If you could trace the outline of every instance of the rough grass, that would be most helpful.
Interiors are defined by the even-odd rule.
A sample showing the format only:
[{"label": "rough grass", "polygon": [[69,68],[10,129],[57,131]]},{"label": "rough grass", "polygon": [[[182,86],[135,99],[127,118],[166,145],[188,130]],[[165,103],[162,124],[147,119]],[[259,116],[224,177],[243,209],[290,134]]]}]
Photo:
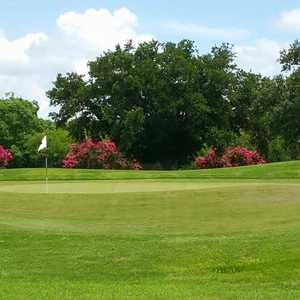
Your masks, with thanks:
[{"label": "rough grass", "polygon": [[[299,162],[277,164],[261,167],[206,171],[151,172],[115,172],[71,170],[50,170],[51,178],[64,181],[51,181],[48,195],[35,189],[42,184],[38,180],[42,179],[43,170],[0,170],[1,174],[11,182],[0,182],[0,299],[181,299],[300,299],[300,293],[300,197]],[[98,178],[114,180],[69,182],[65,179],[84,179],[94,180]],[[26,173],[29,181],[14,181],[23,179]]]}]

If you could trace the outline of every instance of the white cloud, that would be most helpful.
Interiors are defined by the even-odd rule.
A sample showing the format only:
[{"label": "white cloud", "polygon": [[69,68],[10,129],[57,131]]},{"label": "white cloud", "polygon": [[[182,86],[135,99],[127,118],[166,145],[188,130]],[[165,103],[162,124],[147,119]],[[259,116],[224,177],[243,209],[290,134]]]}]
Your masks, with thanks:
[{"label": "white cloud", "polygon": [[295,10],[286,11],[282,13],[278,22],[277,21],[277,25],[279,28],[288,32],[295,33],[299,33],[300,31],[300,9],[293,9]]},{"label": "white cloud", "polygon": [[166,24],[165,25],[166,29],[174,32],[181,35],[185,35],[194,37],[217,38],[227,40],[238,40],[250,36],[250,32],[244,29],[232,28],[216,28],[199,25],[193,24],[183,24],[175,22],[171,22]]},{"label": "white cloud", "polygon": [[73,69],[76,73],[80,74],[85,75],[88,73],[88,64],[87,66],[88,60],[82,59],[81,60],[77,60],[73,62]]},{"label": "white cloud", "polygon": [[89,50],[100,49],[100,50],[113,48],[117,44],[124,44],[130,39],[137,43],[143,41],[152,39],[152,36],[140,34],[137,33],[137,17],[130,11],[126,8],[121,8],[112,13],[106,9],[94,10],[96,9],[89,9],[83,14],[72,12],[68,12],[60,16],[57,20],[57,24],[62,31],[70,38],[76,41],[84,42],[85,47],[89,48]]},{"label": "white cloud", "polygon": [[18,39],[10,41],[6,38],[3,32],[0,36],[0,61],[2,69],[9,68],[10,64],[18,64],[19,68],[30,62],[30,58],[28,52],[33,46],[38,46],[47,40],[47,36],[42,33],[34,33],[28,34]]},{"label": "white cloud", "polygon": [[48,36],[43,33],[30,33],[15,40],[10,40],[5,36],[4,31],[0,31],[0,96],[12,91],[18,96],[38,101],[40,106],[40,116],[47,116],[49,112],[49,102],[44,92],[51,87],[51,83],[59,72],[63,73],[73,71],[83,74],[87,73],[87,61],[93,59],[105,50],[114,48],[116,44],[125,44],[129,39],[136,43],[143,41],[152,39],[152,35],[142,34],[138,33],[138,24],[137,17],[125,7],[112,12],[105,9],[96,10],[90,9],[83,13],[67,12],[58,17],[56,21],[60,33],[53,36]]},{"label": "white cloud", "polygon": [[49,110],[49,106],[48,101],[45,94],[45,90],[42,84],[40,84],[39,77],[34,75],[32,76],[28,75],[22,76],[14,75],[16,76],[8,75],[10,76],[0,75],[0,86],[1,96],[3,96],[6,92],[13,91],[17,97],[18,96],[29,99],[38,101],[40,108],[40,115],[47,117]]},{"label": "white cloud", "polygon": [[274,41],[266,39],[259,39],[254,46],[239,46],[234,48],[234,51],[237,55],[237,62],[239,66],[245,69],[260,73],[264,75],[271,76],[279,73],[281,68],[278,61],[280,52],[286,45],[280,44]]},{"label": "white cloud", "polygon": [[[47,42],[48,37],[42,33],[31,33],[14,40],[9,40],[5,35],[3,31],[1,31],[0,38],[0,62],[1,66],[0,73],[0,93],[2,97],[7,92],[14,92],[18,96],[27,97],[31,99],[39,100],[42,114],[47,115],[47,110],[48,102],[43,89],[40,85],[42,79],[38,78],[43,74],[35,74],[35,68],[33,63],[33,59],[30,52],[36,48],[40,47]],[[40,72],[43,69],[38,68]]]}]

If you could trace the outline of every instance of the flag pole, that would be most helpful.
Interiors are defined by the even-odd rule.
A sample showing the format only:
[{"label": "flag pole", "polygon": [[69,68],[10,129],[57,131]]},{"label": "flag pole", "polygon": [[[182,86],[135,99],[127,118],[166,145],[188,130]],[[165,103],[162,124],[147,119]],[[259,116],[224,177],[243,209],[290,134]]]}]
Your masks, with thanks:
[{"label": "flag pole", "polygon": [[45,154],[45,181],[46,189],[46,193],[48,193],[48,153],[47,142],[47,138],[46,134],[43,138],[41,143],[38,149],[38,153],[39,152],[44,149],[46,149]]},{"label": "flag pole", "polygon": [[46,187],[46,193],[48,193],[48,155],[46,151],[45,162],[45,167],[46,171],[45,169],[46,173],[45,171],[46,179],[45,177]]}]

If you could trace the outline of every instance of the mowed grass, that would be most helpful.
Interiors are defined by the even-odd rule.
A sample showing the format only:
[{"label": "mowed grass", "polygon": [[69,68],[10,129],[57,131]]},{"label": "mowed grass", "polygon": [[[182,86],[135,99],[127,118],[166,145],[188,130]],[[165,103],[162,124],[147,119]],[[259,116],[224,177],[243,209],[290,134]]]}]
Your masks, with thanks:
[{"label": "mowed grass", "polygon": [[[268,164],[257,166],[252,166],[236,168],[215,169],[203,170],[190,170],[168,171],[137,171],[107,170],[61,169],[48,169],[48,176],[50,180],[119,180],[146,179],[217,179],[265,179],[300,179],[300,161],[290,161],[292,162]],[[0,169],[0,181],[27,181],[42,180],[45,176],[45,169]]]},{"label": "mowed grass", "polygon": [[44,170],[0,170],[5,181],[0,182],[0,299],[300,299],[300,162],[291,163],[223,170],[159,172],[129,172],[69,170],[50,170],[50,179],[47,191],[42,181]]}]

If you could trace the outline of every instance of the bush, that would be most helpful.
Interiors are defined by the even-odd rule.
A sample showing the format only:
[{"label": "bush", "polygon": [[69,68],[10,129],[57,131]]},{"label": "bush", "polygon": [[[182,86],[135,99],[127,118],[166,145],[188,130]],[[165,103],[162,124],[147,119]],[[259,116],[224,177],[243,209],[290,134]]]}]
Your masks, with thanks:
[{"label": "bush", "polygon": [[221,150],[236,144],[237,136],[238,135],[233,132],[229,130],[214,127],[210,129],[208,133],[208,137],[207,141],[209,145],[214,145],[216,151],[219,153]]},{"label": "bush", "polygon": [[219,161],[217,157],[216,152],[214,149],[211,149],[207,152],[209,153],[205,156],[200,156],[196,158],[195,163],[197,168],[203,169],[216,168],[220,167],[219,165]]},{"label": "bush", "polygon": [[267,163],[263,159],[258,152],[249,150],[248,149],[243,147],[238,146],[236,147],[231,147],[226,149],[225,152],[221,158],[221,162],[223,167],[233,167],[251,165],[262,164]]},{"label": "bush", "polygon": [[12,152],[11,154],[10,150],[5,149],[4,147],[0,145],[0,167],[8,167],[11,162],[13,159]]},{"label": "bush", "polygon": [[86,139],[83,143],[79,144],[72,144],[68,153],[62,163],[64,168],[77,168],[75,167],[84,168],[111,169],[131,169],[138,170],[143,169],[137,160],[130,161],[127,159],[119,152],[117,147],[114,142],[110,141],[101,141],[97,142],[90,139]]},{"label": "bush", "polygon": [[236,138],[234,145],[238,145],[248,149],[250,150],[254,150],[255,148],[251,140],[251,135],[245,131],[241,129],[239,132],[238,136]]},{"label": "bush", "polygon": [[[23,159],[26,160],[27,164],[32,167],[39,167],[44,166],[45,162],[45,152],[47,152],[48,160],[48,167],[57,167],[61,166],[61,162],[69,151],[69,146],[72,142],[71,138],[66,130],[60,128],[56,129],[54,128],[46,130],[47,131],[43,133],[36,133],[31,135],[27,137],[25,144],[25,150],[22,154]],[[43,150],[40,152],[37,151],[42,139],[47,134],[48,146],[47,150]]]},{"label": "bush", "polygon": [[210,149],[207,156],[203,156],[197,157],[195,161],[195,165],[200,169],[230,167],[245,166],[249,165],[262,164],[266,163],[259,154],[258,152],[249,150],[246,148],[238,146],[234,147],[229,147],[225,149],[222,154],[218,156],[214,149]]},{"label": "bush", "polygon": [[25,165],[26,155],[24,155],[24,149],[23,151],[19,149],[20,148],[15,145],[11,145],[10,150],[11,153],[13,157],[13,160],[11,164],[10,163],[10,167],[15,168],[15,167],[19,168],[24,166]]},{"label": "bush", "polygon": [[291,155],[289,150],[285,143],[285,142],[282,137],[277,137],[277,138],[271,141],[268,145],[268,161],[273,162],[287,161],[291,160]]}]

